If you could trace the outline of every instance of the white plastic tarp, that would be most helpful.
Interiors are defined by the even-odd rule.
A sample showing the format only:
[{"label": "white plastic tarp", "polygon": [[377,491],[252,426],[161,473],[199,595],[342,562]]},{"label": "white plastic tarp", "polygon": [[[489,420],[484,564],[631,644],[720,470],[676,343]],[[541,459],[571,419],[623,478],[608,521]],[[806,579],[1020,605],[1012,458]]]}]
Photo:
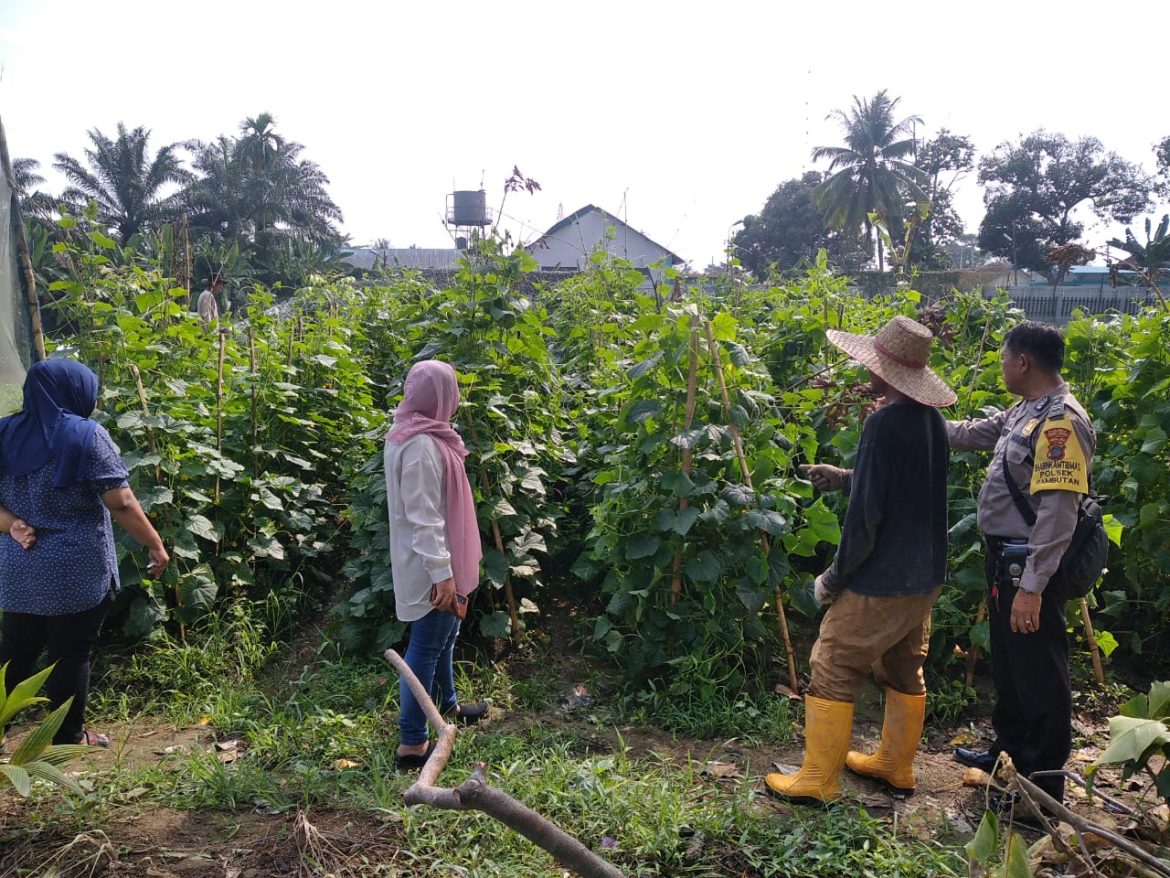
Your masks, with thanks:
[{"label": "white plastic tarp", "polygon": [[18,255],[16,241],[16,214],[12,189],[6,174],[0,171],[0,415],[9,414],[22,406],[22,388],[26,370],[31,361],[31,347],[27,316],[27,301],[18,270]]}]

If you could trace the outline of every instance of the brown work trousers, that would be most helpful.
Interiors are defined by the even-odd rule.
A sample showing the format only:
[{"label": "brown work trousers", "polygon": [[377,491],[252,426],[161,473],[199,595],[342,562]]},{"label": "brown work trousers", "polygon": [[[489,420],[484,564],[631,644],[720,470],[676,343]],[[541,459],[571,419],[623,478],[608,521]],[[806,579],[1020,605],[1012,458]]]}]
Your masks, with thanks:
[{"label": "brown work trousers", "polygon": [[931,627],[931,609],[942,587],[926,595],[880,596],[863,595],[846,588],[836,598],[823,617],[818,636],[811,653],[811,692],[815,697],[838,702],[853,702],[864,683],[867,674],[872,670],[878,685],[909,695],[923,695],[926,691],[923,666],[928,650]]}]

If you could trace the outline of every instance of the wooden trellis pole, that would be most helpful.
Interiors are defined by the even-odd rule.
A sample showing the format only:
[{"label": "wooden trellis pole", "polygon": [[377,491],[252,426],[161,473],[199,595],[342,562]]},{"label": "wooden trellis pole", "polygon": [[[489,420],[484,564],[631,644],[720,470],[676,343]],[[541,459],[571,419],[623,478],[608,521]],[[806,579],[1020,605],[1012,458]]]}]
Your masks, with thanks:
[{"label": "wooden trellis pole", "polygon": [[[705,326],[708,345],[717,375],[723,406],[732,437],[735,450],[745,485],[754,492],[750,470],[747,463],[740,432],[734,420],[719,350],[714,337],[711,322],[706,320]],[[774,600],[778,621],[786,651],[790,683],[790,687],[794,693],[800,693],[796,667],[795,653],[792,645],[783,602],[781,589],[777,586],[774,590]],[[759,532],[762,546],[766,557],[770,556],[771,547],[768,535],[762,528]]]},{"label": "wooden trellis pole", "polygon": [[[218,345],[216,397],[216,448],[221,454],[223,445],[224,370],[226,347],[226,327],[220,327]],[[221,481],[219,473],[217,472],[214,491],[214,503],[218,508],[221,498]]]},{"label": "wooden trellis pole", "polygon": [[[520,634],[518,612],[511,580],[510,564],[509,569],[505,570],[504,587],[505,598],[510,620],[512,646],[518,646],[520,641]],[[492,516],[490,524],[494,544],[497,550],[506,560],[507,556],[497,518]],[[490,494],[490,480],[485,470],[482,476],[482,484],[485,497]],[[471,431],[472,438],[477,447],[482,447],[477,432],[473,427]]]},{"label": "wooden trellis pole", "polygon": [[189,226],[189,217],[184,213],[182,220],[183,246],[183,283],[189,298],[191,293],[191,266],[190,249]]},{"label": "wooden trellis pole", "polygon": [[[689,366],[684,430],[690,429],[696,404],[699,338],[699,316],[692,314],[690,343]],[[681,565],[682,557],[681,546],[675,549],[672,571],[671,605],[676,605],[681,595],[682,583]],[[682,472],[689,477],[692,467],[692,452],[689,442],[682,450]],[[688,498],[683,497],[679,503],[680,512],[689,506]]]},{"label": "wooden trellis pole", "polygon": [[1105,680],[1099,648],[1095,638],[1095,632],[1091,621],[1087,599],[1081,598],[1079,602],[1081,616],[1092,659],[1096,682],[1101,686],[1105,685]]},{"label": "wooden trellis pole", "polygon": [[[979,649],[977,645],[972,641],[969,646],[966,665],[966,686],[971,687],[974,685],[974,675]],[[977,626],[985,620],[987,609],[987,599],[985,593],[980,602],[975,619],[975,626]]]},{"label": "wooden trellis pole", "polygon": [[[151,416],[145,387],[138,366],[131,362],[129,368],[135,380],[140,404],[143,414],[147,419]],[[158,452],[157,442],[151,426],[146,423],[147,444],[153,454]],[[182,596],[179,583],[176,581],[174,588],[174,598],[178,609],[183,610]],[[180,641],[183,645],[187,644],[185,623],[180,618],[179,623],[179,633]],[[164,483],[160,465],[156,464],[154,469],[156,485],[162,487]]]},{"label": "wooden trellis pole", "polygon": [[[505,572],[504,585],[505,597],[510,620],[511,640],[514,646],[519,646],[520,636],[518,613],[511,581],[511,574],[510,569]],[[507,558],[497,518],[492,517],[491,528],[496,549],[506,560]]]},{"label": "wooden trellis pole", "polygon": [[252,449],[251,454],[253,465],[253,478],[258,477],[259,464],[257,456],[258,434],[258,378],[256,345],[254,327],[250,320],[248,328],[249,363],[251,383],[250,394],[250,432]]}]

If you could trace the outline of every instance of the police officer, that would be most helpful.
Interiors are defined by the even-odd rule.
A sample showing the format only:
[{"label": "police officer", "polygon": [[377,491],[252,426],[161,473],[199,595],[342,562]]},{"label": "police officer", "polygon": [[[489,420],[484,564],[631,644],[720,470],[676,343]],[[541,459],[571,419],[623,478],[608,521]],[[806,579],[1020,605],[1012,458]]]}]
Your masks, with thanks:
[{"label": "police officer", "polygon": [[[1047,324],[1025,321],[1007,334],[1001,353],[1005,389],[1022,398],[1014,406],[990,418],[947,423],[951,449],[995,451],[978,500],[978,524],[985,538],[992,670],[996,696],[992,719],[996,740],[987,750],[956,748],[955,760],[990,772],[1000,752],[1008,753],[1021,774],[1062,769],[1071,749],[1071,697],[1064,601],[1054,576],[1073,535],[1082,496],[1087,493],[1096,438],[1089,417],[1061,376],[1066,345],[1060,332]],[[1035,778],[1041,787],[1059,801],[1063,793],[1062,777]]]}]

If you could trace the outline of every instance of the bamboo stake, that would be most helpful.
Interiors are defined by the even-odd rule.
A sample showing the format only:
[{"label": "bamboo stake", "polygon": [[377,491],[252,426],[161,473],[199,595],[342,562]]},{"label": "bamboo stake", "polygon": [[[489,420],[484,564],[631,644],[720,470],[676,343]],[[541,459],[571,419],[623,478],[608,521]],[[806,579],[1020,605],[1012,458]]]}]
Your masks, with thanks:
[{"label": "bamboo stake", "polygon": [[[129,367],[135,380],[141,408],[145,417],[150,418],[150,412],[146,392],[138,366],[132,362]],[[158,452],[157,443],[151,426],[147,423],[146,428],[148,446],[153,454]],[[184,606],[179,584],[176,580],[173,590],[176,607],[181,611]],[[179,618],[179,633],[180,641],[183,645],[187,644],[185,623]],[[164,486],[160,464],[155,464],[155,476],[156,486]]]},{"label": "bamboo stake", "polygon": [[[150,418],[150,413],[145,389],[138,366],[131,362],[129,368],[135,380],[140,404],[145,417]],[[153,454],[158,452],[157,443],[151,426],[147,423],[146,431],[148,446]],[[160,465],[156,464],[155,469],[156,484],[160,486],[163,484]]]},{"label": "bamboo stake", "polygon": [[[974,685],[974,680],[975,666],[978,659],[978,647],[973,641],[970,645],[967,657],[966,670],[966,686],[971,687]],[[986,593],[981,599],[976,615],[975,624],[977,626],[983,622],[986,616],[987,608],[987,602]]]},{"label": "bamboo stake", "polygon": [[[967,392],[968,400],[972,399],[975,387],[981,367],[982,357],[991,327],[991,317],[989,316],[985,321]],[[974,683],[975,666],[978,659],[979,649],[972,641],[968,652],[966,670],[966,686],[973,687]],[[984,589],[976,615],[975,622],[976,626],[985,620],[988,607],[986,591]],[[968,407],[967,418],[972,414]]]},{"label": "bamboo stake", "polygon": [[561,864],[584,878],[624,878],[624,874],[615,866],[598,855],[553,823],[500,790],[488,785],[486,765],[481,762],[463,784],[455,788],[439,788],[436,783],[453,751],[459,729],[453,724],[445,722],[430,695],[401,656],[392,649],[384,652],[384,657],[399,673],[424,711],[430,724],[440,735],[432,754],[421,770],[418,781],[404,792],[404,802],[409,806],[420,804],[455,810],[479,810],[503,823],[549,853]]},{"label": "bamboo stake", "polygon": [[184,287],[188,292],[190,298],[191,276],[191,264],[190,253],[189,230],[189,217],[184,213],[182,222],[183,232],[184,266]]},{"label": "bamboo stake", "polygon": [[[510,620],[511,634],[510,640],[514,646],[519,646],[520,636],[518,613],[511,581],[511,574],[510,569],[505,572],[504,588],[505,598]],[[491,529],[496,550],[503,556],[507,558],[497,518],[493,517],[491,521]],[[482,477],[483,490],[486,497],[490,492],[491,487],[490,481],[485,470]],[[478,448],[481,445],[478,435],[473,426],[471,430],[472,438]]]},{"label": "bamboo stake", "polygon": [[[989,316],[985,322],[980,342],[967,392],[967,398],[972,400],[981,367],[982,357],[991,326],[991,317]],[[969,417],[972,412],[968,409],[967,416]]]},{"label": "bamboo stake", "polygon": [[1092,659],[1096,682],[1100,686],[1104,686],[1105,680],[1100,651],[1095,639],[1095,632],[1091,621],[1088,604],[1085,598],[1079,600],[1081,616]]},{"label": "bamboo stake", "polygon": [[[510,570],[505,573],[504,592],[510,620],[511,632],[511,640],[514,646],[518,646],[520,634],[518,614],[511,581],[511,575]],[[506,557],[506,555],[498,522],[494,517],[491,521],[491,528],[497,551]]]},{"label": "bamboo stake", "polygon": [[253,470],[253,478],[258,477],[258,467],[257,452],[258,434],[257,430],[258,418],[257,358],[256,353],[254,326],[249,321],[248,332],[249,354],[249,365],[251,376],[251,438]]},{"label": "bamboo stake", "polygon": [[11,190],[11,213],[15,234],[18,254],[21,266],[32,340],[37,361],[46,359],[43,331],[35,278],[19,201],[16,191],[15,175],[12,166],[2,122],[0,122],[0,165]]},{"label": "bamboo stake", "polygon": [[[694,314],[691,321],[690,352],[684,430],[690,429],[696,405],[699,334],[699,316]],[[682,552],[680,545],[675,551],[672,570],[671,605],[676,605],[681,595],[682,581],[681,568]],[[692,467],[692,451],[689,444],[682,451],[682,472],[689,477]],[[688,498],[684,497],[680,501],[680,512],[688,508]]]},{"label": "bamboo stake", "polygon": [[[738,427],[734,421],[719,350],[714,338],[711,322],[707,321],[705,326],[708,345],[715,367],[724,408],[745,485],[754,492],[751,476]],[[774,590],[774,600],[779,624],[786,650],[790,683],[790,687],[794,693],[799,693],[799,685],[797,676],[795,655],[790,636],[781,591],[778,585]],[[766,557],[770,555],[770,541],[766,532],[760,530],[761,543]]]},{"label": "bamboo stake", "polygon": [[[222,454],[223,438],[223,406],[224,384],[223,378],[226,343],[226,327],[220,327],[217,365],[216,410],[216,449]],[[221,478],[217,472],[215,483],[214,496],[214,503],[218,507],[220,503],[221,493]]]}]

